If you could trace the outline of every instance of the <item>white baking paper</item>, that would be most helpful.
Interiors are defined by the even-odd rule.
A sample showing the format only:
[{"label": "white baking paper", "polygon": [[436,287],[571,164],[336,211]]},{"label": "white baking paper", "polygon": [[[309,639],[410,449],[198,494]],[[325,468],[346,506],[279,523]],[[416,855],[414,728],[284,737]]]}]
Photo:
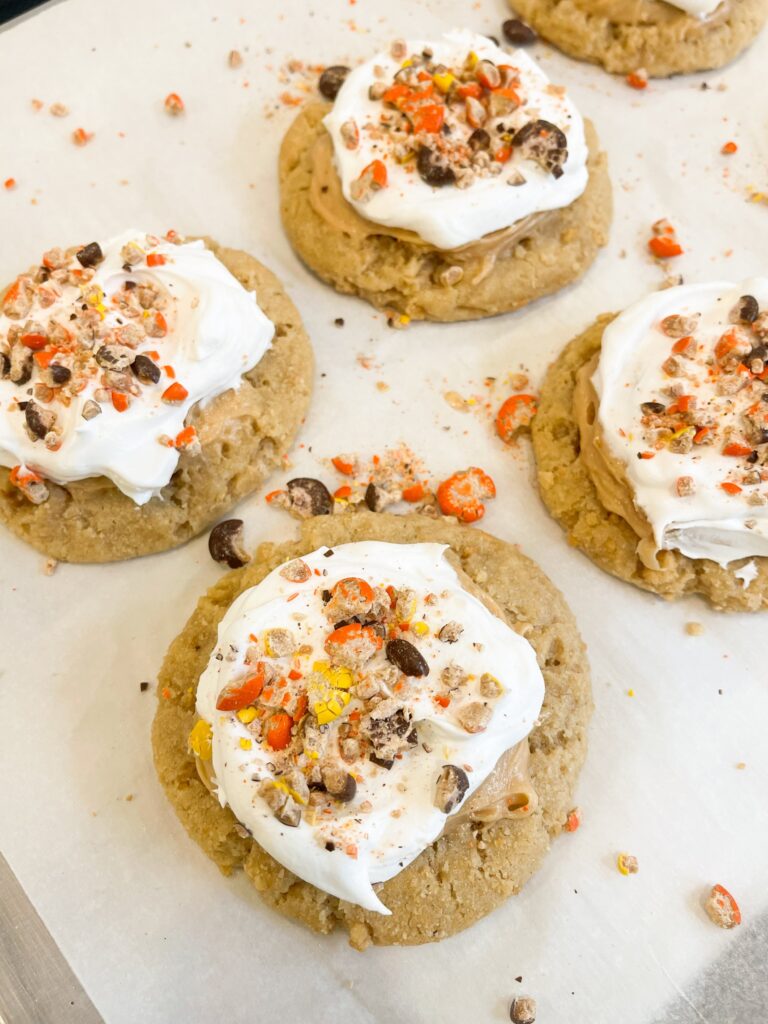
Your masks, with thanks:
[{"label": "white baking paper", "polygon": [[[748,926],[766,909],[768,674],[764,650],[766,615],[717,615],[696,599],[669,604],[604,575],[569,545],[536,496],[528,448],[505,449],[483,412],[459,413],[443,400],[447,390],[499,404],[510,389],[482,383],[526,368],[536,383],[563,345],[602,311],[618,309],[660,283],[661,273],[645,253],[652,220],[671,217],[686,253],[674,265],[690,281],[764,273],[767,208],[748,199],[749,188],[768,191],[765,71],[768,36],[724,72],[652,82],[644,93],[538,44],[532,52],[555,82],[568,84],[609,154],[616,209],[611,242],[583,281],[516,314],[464,325],[419,325],[397,332],[363,302],[337,295],[301,267],[280,230],[276,175],[278,144],[294,113],[278,96],[300,94],[295,73],[280,81],[279,68],[292,58],[323,65],[361,59],[406,32],[427,38],[457,24],[498,36],[508,11],[502,0],[317,0],[174,2],[67,0],[0,34],[0,181],[14,176],[17,188],[0,190],[0,279],[7,281],[50,246],[109,237],[128,224],[206,234],[254,253],[281,277],[301,310],[317,353],[316,395],[289,468],[270,487],[300,473],[335,479],[322,460],[347,450],[369,455],[404,440],[424,459],[435,479],[474,464],[493,474],[499,490],[481,526],[522,546],[562,588],[578,618],[592,661],[596,707],[588,761],[577,791],[584,825],[557,840],[540,871],[521,894],[468,932],[434,946],[351,951],[343,936],[318,937],[267,910],[244,878],[225,879],[185,835],[154,777],[148,738],[155,700],[138,682],[154,679],[167,646],[220,570],[208,556],[204,537],[175,552],[113,566],[62,566],[46,577],[40,554],[0,532],[0,848],[108,1024],[227,1021],[398,1022],[457,1024],[506,1020],[511,996],[526,993],[539,1000],[539,1023],[648,1024],[740,938],[713,927],[701,909],[701,895],[716,881],[735,893]],[[250,543],[293,536],[295,523],[263,503],[263,492],[240,505]],[[639,857],[640,874],[622,878],[614,863],[621,849]],[[172,90],[182,95],[187,111],[175,120],[163,112],[163,98]],[[69,141],[78,126],[96,134],[83,149]],[[55,101],[68,105],[69,117],[55,119],[46,108]],[[227,67],[232,48],[243,53],[242,68]],[[740,147],[731,158],[719,153],[730,138]],[[685,634],[689,621],[703,623],[703,636]]]}]

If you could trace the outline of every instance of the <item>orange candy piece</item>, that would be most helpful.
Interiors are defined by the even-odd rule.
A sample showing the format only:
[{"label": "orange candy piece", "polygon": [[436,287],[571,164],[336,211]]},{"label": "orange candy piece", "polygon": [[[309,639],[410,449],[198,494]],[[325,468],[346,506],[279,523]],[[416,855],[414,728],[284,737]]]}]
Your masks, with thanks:
[{"label": "orange candy piece", "polygon": [[484,499],[496,497],[496,489],[493,479],[481,469],[477,467],[471,467],[467,470],[455,473],[439,485],[437,492],[437,499],[442,514],[453,516],[464,522],[475,522],[482,518],[485,513]]}]

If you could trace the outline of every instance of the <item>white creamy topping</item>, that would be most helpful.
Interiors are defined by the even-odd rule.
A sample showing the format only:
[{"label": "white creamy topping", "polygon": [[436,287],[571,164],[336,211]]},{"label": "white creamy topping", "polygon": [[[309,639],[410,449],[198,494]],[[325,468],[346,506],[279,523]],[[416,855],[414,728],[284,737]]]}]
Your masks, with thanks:
[{"label": "white creamy topping", "polygon": [[[448,817],[434,806],[436,782],[444,764],[464,766],[469,781],[468,796],[488,777],[500,756],[531,732],[541,707],[545,687],[532,646],[462,588],[442,545],[360,542],[316,550],[302,559],[313,573],[305,583],[290,583],[277,569],[234,601],[219,625],[217,646],[199,682],[196,711],[213,729],[213,769],[221,805],[227,805],[263,848],[292,872],[324,891],[380,913],[389,914],[371,886],[395,876],[441,833]],[[320,592],[349,577],[362,578],[373,586],[409,588],[416,593],[411,630],[398,635],[410,638],[430,666],[427,677],[401,679],[390,692],[411,714],[418,735],[388,771],[362,756],[348,767],[358,779],[353,801],[336,805],[332,818],[309,824],[306,807],[297,828],[281,824],[258,791],[261,781],[274,777],[276,756],[233,711],[216,711],[217,698],[223,687],[247,674],[246,649],[269,629],[287,627],[308,650],[299,657],[305,677],[317,660],[327,658],[323,645],[330,631]],[[485,731],[470,734],[459,723],[462,709],[474,701],[484,701],[494,711]],[[439,677],[448,664],[458,664],[470,677],[444,708],[433,699],[446,691]],[[504,688],[494,700],[479,697],[479,678],[490,672]],[[435,635],[451,619],[464,626],[458,641],[447,644]],[[337,726],[365,706],[352,689],[353,696]],[[393,671],[382,649],[367,667]],[[412,630],[417,621],[430,627],[427,636]]]},{"label": "white creamy topping", "polygon": [[[521,49],[507,54],[487,38],[464,30],[453,30],[435,42],[408,40],[407,53],[420,53],[427,45],[434,53],[433,61],[449,66],[461,66],[472,50],[479,59],[513,67],[519,72],[521,107],[502,118],[504,125],[514,131],[535,118],[552,122],[567,135],[568,156],[559,179],[516,150],[497,176],[477,177],[469,187],[433,187],[420,178],[412,161],[401,164],[391,158],[377,131],[383,109],[382,101],[369,99],[369,87],[378,82],[390,83],[402,64],[383,52],[350,72],[324,122],[333,140],[335,159],[345,197],[362,216],[382,225],[412,230],[426,241],[445,251],[470,243],[491,232],[508,227],[532,214],[568,206],[584,191],[587,183],[587,152],[582,118],[563,90],[552,87],[543,72]],[[384,161],[389,183],[364,202],[355,199],[351,188],[362,172],[375,158]],[[343,126],[352,120],[359,129],[360,144],[351,151],[342,137]],[[510,177],[523,174],[525,184],[510,185]],[[467,137],[472,130],[464,122],[460,129]],[[494,123],[487,126],[491,135],[498,139]],[[383,77],[373,74],[376,67],[384,69]]]},{"label": "white creamy topping", "polygon": [[703,19],[715,11],[721,4],[723,0],[667,0],[671,5],[687,13]]},{"label": "white creamy topping", "polygon": [[[143,336],[134,353],[157,352],[156,364],[173,368],[173,380],[164,369],[157,384],[142,384],[137,395],[129,395],[129,406],[121,412],[101,394],[101,412],[92,419],[83,419],[83,408],[104,385],[100,373],[94,374],[67,406],[56,400],[43,407],[54,413],[61,443],[57,450],[49,450],[41,439],[32,439],[25,428],[25,417],[15,402],[30,399],[41,374],[36,363],[30,382],[19,387],[8,378],[0,379],[0,464],[9,467],[21,464],[60,484],[103,475],[140,506],[167,486],[178,464],[179,452],[159,439],[176,439],[191,408],[241,384],[242,374],[254,367],[270,346],[275,328],[258,306],[256,294],[248,292],[201,241],[177,245],[130,230],[100,246],[104,255],[87,284],[49,282],[60,295],[44,309],[37,298],[28,314],[18,321],[0,314],[0,340],[30,320],[48,330],[54,322],[67,330],[73,309],[83,309],[83,287],[92,295],[97,287],[104,293],[95,316],[98,338],[92,344],[93,351],[113,339],[110,332],[132,322],[112,301],[128,280],[157,287],[164,297],[165,336]],[[129,271],[123,270],[122,246],[135,241],[146,251],[166,260],[150,267],[144,259]],[[161,397],[175,378],[187,391],[186,398],[172,404]],[[73,367],[74,354],[62,351],[55,361]],[[73,256],[65,266],[80,271],[80,265]]]},{"label": "white creamy topping", "polygon": [[[658,548],[676,549],[691,558],[706,558],[723,565],[744,557],[768,555],[768,473],[762,464],[768,454],[760,432],[768,426],[768,403],[761,401],[768,384],[748,371],[749,352],[764,343],[748,326],[734,324],[731,313],[743,295],[754,296],[761,310],[768,309],[768,278],[753,278],[736,285],[724,282],[676,287],[653,293],[624,311],[604,332],[599,364],[591,380],[599,398],[598,418],[611,454],[623,463],[636,506],[646,514]],[[689,425],[677,435],[690,434],[694,441],[687,451],[675,451],[668,442],[651,443],[641,404],[654,401],[668,408],[676,403],[670,387],[694,400]],[[661,321],[670,316],[699,317],[690,332],[694,342],[686,355],[674,354],[675,339],[662,330]],[[662,368],[672,354],[680,372],[672,377]],[[729,341],[718,348],[724,335],[738,340],[729,366]],[[681,418],[673,410],[671,422]],[[754,366],[762,373],[760,360]]]}]

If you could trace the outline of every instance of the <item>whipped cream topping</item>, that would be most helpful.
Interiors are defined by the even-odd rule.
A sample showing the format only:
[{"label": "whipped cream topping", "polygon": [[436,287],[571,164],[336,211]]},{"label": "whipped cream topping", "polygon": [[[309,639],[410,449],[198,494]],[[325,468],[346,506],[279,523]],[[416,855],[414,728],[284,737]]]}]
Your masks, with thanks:
[{"label": "whipped cream topping", "polygon": [[427,242],[446,250],[468,244],[533,214],[569,206],[584,190],[587,183],[587,150],[582,119],[563,88],[552,86],[542,71],[521,49],[507,54],[486,37],[455,29],[436,41],[412,41],[394,44],[390,53],[380,53],[349,73],[324,123],[333,140],[335,158],[344,196],[363,217],[382,225],[412,230]]},{"label": "whipped cream topping", "polygon": [[241,384],[242,375],[256,365],[270,346],[275,328],[261,310],[254,293],[249,293],[201,241],[181,244],[137,231],[128,231],[104,244],[47,251],[36,275],[21,275],[8,292],[0,312],[0,466],[14,467],[13,482],[43,477],[61,484],[103,475],[140,506],[167,486],[178,464],[179,452],[196,444],[194,429],[182,430],[190,408]]},{"label": "whipped cream topping", "polygon": [[722,282],[675,287],[650,295],[624,311],[604,332],[599,364],[591,380],[599,399],[598,418],[609,452],[622,463],[637,506],[647,516],[658,549],[673,548],[692,558],[707,558],[723,565],[744,557],[768,555],[768,313],[768,278],[753,278],[738,284]]},{"label": "whipped cream topping", "polygon": [[671,5],[691,15],[704,19],[716,10],[721,4],[723,0],[667,0]]},{"label": "whipped cream topping", "polygon": [[[371,886],[395,876],[441,833],[449,816],[488,778],[500,756],[530,733],[543,702],[544,684],[532,646],[462,587],[442,545],[359,542],[315,551],[270,573],[261,583],[240,595],[220,622],[216,647],[196,691],[199,720],[189,741],[200,754],[199,729],[208,730],[215,792],[266,851],[292,872],[326,892],[383,914],[389,913]],[[375,621],[375,626],[343,625],[331,635],[358,630],[358,638],[337,646],[329,638],[337,614],[347,619],[354,609],[362,622]],[[452,803],[435,789],[445,765],[452,765],[447,790],[458,780]],[[321,787],[339,793],[338,775],[351,787],[337,800]],[[378,634],[378,646],[361,642],[359,630]],[[238,709],[221,710],[239,691]],[[272,723],[287,726],[286,713],[293,716],[290,734]],[[258,691],[259,695],[247,706],[242,702]]]}]

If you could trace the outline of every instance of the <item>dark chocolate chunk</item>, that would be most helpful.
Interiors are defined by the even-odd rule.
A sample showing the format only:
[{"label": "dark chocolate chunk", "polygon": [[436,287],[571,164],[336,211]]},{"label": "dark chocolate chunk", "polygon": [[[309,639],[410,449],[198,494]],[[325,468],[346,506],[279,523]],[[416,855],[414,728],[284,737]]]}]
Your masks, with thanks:
[{"label": "dark chocolate chunk", "polygon": [[159,366],[149,357],[143,354],[138,354],[133,360],[131,364],[131,370],[140,382],[145,385],[158,383],[160,379],[161,373]]},{"label": "dark chocolate chunk", "polygon": [[98,242],[91,242],[76,253],[76,257],[83,268],[92,268],[104,260],[104,255]]},{"label": "dark chocolate chunk", "polygon": [[568,158],[567,139],[562,130],[552,123],[542,119],[537,119],[524,124],[513,136],[512,144],[521,151],[523,157],[534,161],[557,178],[563,174],[562,166]]}]

